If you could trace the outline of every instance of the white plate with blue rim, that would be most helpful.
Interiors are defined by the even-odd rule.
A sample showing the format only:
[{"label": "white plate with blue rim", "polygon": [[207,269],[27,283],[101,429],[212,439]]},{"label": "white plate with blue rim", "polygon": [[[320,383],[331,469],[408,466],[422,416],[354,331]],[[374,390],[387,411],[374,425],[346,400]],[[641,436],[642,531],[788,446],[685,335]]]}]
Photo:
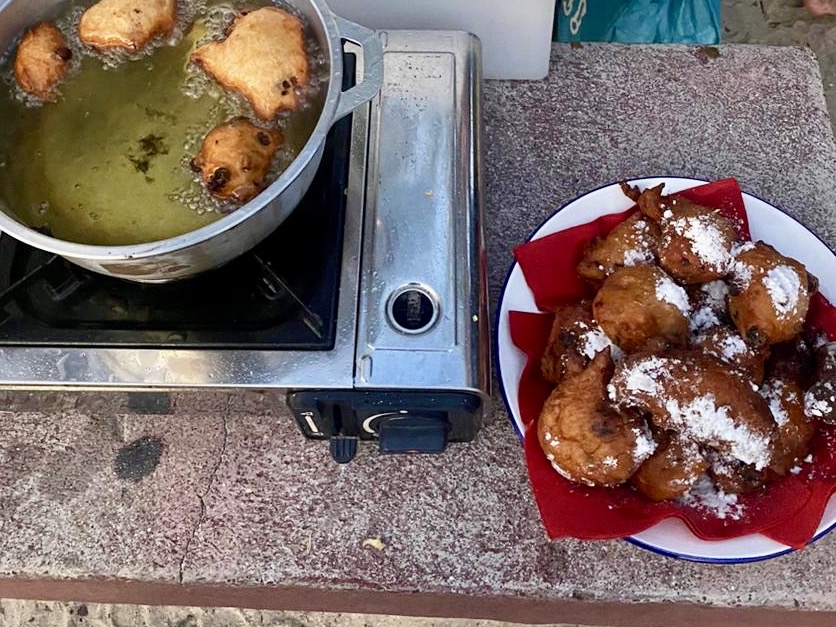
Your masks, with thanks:
[{"label": "white plate with blue rim", "polygon": [[[794,551],[790,547],[759,534],[752,534],[727,540],[713,541],[702,540],[692,533],[684,522],[676,518],[668,518],[625,540],[657,553],[686,560],[714,563],[741,563],[772,558]],[[785,255],[801,261],[820,281],[819,290],[829,302],[836,302],[836,256],[824,243],[794,218],[751,194],[742,193],[752,239],[766,242]],[[527,356],[512,343],[510,332],[509,311],[539,312],[519,265],[515,262],[509,270],[500,298],[497,315],[495,351],[500,388],[512,424],[521,438],[524,429],[519,407],[519,383]],[[604,215],[623,212],[635,204],[625,195],[617,182],[585,194],[561,207],[536,228],[527,241],[531,241],[596,219]],[[655,177],[629,181],[641,189],[665,183],[664,192],[668,194],[707,183],[703,180],[675,177]],[[817,539],[836,528],[836,494],[829,501],[813,539]]]}]

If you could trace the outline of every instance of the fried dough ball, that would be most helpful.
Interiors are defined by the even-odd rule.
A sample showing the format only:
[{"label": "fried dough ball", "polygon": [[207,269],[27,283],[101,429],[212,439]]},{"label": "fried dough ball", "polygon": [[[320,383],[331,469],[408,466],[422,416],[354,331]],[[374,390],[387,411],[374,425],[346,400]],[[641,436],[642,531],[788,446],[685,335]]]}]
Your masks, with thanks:
[{"label": "fried dough ball", "polygon": [[691,441],[682,439],[676,433],[669,433],[665,435],[664,443],[659,445],[653,455],[640,466],[630,479],[630,483],[640,494],[653,501],[660,501],[677,498],[688,492],[708,467],[708,463],[701,453],[698,446]]},{"label": "fried dough ball", "polygon": [[578,267],[579,275],[589,280],[598,282],[603,280],[617,269],[624,266],[631,266],[654,262],[660,236],[659,228],[654,222],[647,220],[641,213],[635,213],[615,227],[606,237],[597,239],[588,246]]},{"label": "fried dough ball", "polygon": [[749,382],[730,372],[726,365],[711,357],[693,351],[679,350],[662,354],[638,353],[626,357],[616,368],[608,389],[611,401],[621,409],[637,409],[648,413],[650,420],[657,428],[677,432],[684,438],[724,455],[754,466],[758,470],[765,468],[771,461],[773,441],[776,427],[765,399],[755,392]]},{"label": "fried dough ball", "polygon": [[802,388],[796,382],[770,378],[760,389],[760,393],[767,401],[773,417],[778,428],[775,439],[775,448],[772,462],[769,468],[776,476],[783,476],[794,465],[806,456],[809,450],[809,445],[816,429],[815,423],[806,416],[804,406],[804,396]]},{"label": "fried dough ball", "polygon": [[752,492],[762,487],[766,483],[767,469],[756,469],[753,465],[744,463],[736,459],[721,455],[716,452],[709,451],[707,455],[709,462],[709,467],[707,473],[715,485],[726,493],[737,494]]},{"label": "fried dough ball", "polygon": [[228,122],[220,125],[211,130],[204,139],[199,154],[191,161],[192,168],[199,173],[206,188],[215,198],[243,203],[255,197],[266,185],[266,179],[273,157],[283,141],[282,135],[278,130],[258,127],[249,122],[246,118],[236,118]]},{"label": "fried dough ball", "polygon": [[815,382],[807,391],[804,396],[804,407],[807,414],[828,424],[836,424],[836,342],[831,342],[816,348],[816,363]]},{"label": "fried dough ball", "polygon": [[545,402],[538,421],[538,434],[541,447],[557,472],[569,480],[595,486],[615,486],[625,482],[654,449],[656,443],[649,437],[644,421],[635,414],[616,411],[606,398],[606,386],[613,367],[608,348],[597,355],[582,372],[565,378],[553,391]]},{"label": "fried dough ball", "polygon": [[769,355],[769,347],[765,345],[756,347],[746,343],[736,330],[728,326],[715,326],[697,335],[691,342],[691,347],[696,349],[725,363],[732,369],[759,386],[764,377],[765,362]]},{"label": "fried dough ball", "polygon": [[768,467],[760,469],[731,458],[713,453],[709,454],[710,465],[709,474],[716,485],[728,493],[746,493],[759,489],[768,481],[783,476],[808,454],[810,442],[816,430],[815,424],[806,417],[804,412],[801,388],[794,382],[770,379],[758,390],[768,403],[773,418],[777,426],[773,441],[773,452],[772,459]]},{"label": "fried dough ball", "polygon": [[763,242],[741,246],[733,264],[732,289],[728,304],[731,317],[740,334],[752,345],[772,344],[790,340],[801,332],[809,306],[810,296],[816,289],[816,281],[800,262],[785,256]]},{"label": "fried dough ball", "polygon": [[564,376],[576,374],[582,371],[596,354],[612,344],[592,317],[589,302],[576,305],[568,305],[557,309],[546,349],[541,360],[541,373],[546,380],[555,383],[560,382]]},{"label": "fried dough ball", "polygon": [[651,339],[658,338],[676,346],[684,345],[688,332],[688,314],[690,307],[686,292],[658,267],[648,265],[619,268],[606,279],[593,300],[593,316],[609,338],[622,349],[628,352],[639,350]]},{"label": "fried dough ball", "polygon": [[191,55],[191,60],[199,65],[225,88],[239,93],[248,101],[259,118],[265,121],[272,121],[280,112],[297,109],[298,101],[296,87],[306,85],[309,81],[309,63],[306,55],[303,26],[300,20],[286,11],[275,7],[263,7],[251,12],[244,12],[235,20],[229,33],[224,41],[211,42],[200,47]]},{"label": "fried dough ball", "polygon": [[56,87],[64,78],[69,70],[72,53],[62,32],[52,22],[41,22],[25,32],[16,51],[14,66],[15,79],[22,90],[41,100],[53,100],[56,96]]},{"label": "fried dough ball", "polygon": [[660,226],[661,236],[657,253],[659,265],[675,279],[684,284],[695,284],[719,279],[727,273],[733,245],[737,239],[737,233],[731,221],[714,209],[696,204],[681,196],[662,196],[664,183],[641,191],[622,182],[622,191],[637,203],[641,212]]},{"label": "fried dough ball", "polygon": [[132,52],[140,50],[157,37],[168,35],[173,31],[177,17],[177,0],[101,0],[85,11],[80,20],[78,30],[80,40],[99,51],[118,49]]},{"label": "fried dough ball", "polygon": [[669,202],[671,208],[663,212],[660,222],[661,239],[658,251],[659,265],[680,283],[687,284],[702,283],[718,279],[726,275],[732,258],[731,251],[738,236],[733,224],[716,210],[694,204],[680,197],[674,197]]}]

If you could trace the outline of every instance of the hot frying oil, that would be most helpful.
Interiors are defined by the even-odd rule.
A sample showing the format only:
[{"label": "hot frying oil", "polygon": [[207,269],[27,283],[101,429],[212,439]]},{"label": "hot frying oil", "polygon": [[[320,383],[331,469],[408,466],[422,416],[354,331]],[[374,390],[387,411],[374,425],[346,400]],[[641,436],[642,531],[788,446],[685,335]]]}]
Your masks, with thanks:
[{"label": "hot frying oil", "polygon": [[[215,126],[241,114],[256,119],[242,98],[228,93],[187,60],[195,46],[220,37],[236,12],[236,3],[208,0],[178,5],[179,23],[169,41],[158,42],[147,52],[129,58],[120,54],[94,55],[73,39],[80,15],[91,2],[70,2],[56,23],[70,40],[75,66],[60,88],[58,101],[35,104],[16,89],[12,72],[13,53],[3,61],[0,91],[0,208],[32,227],[46,229],[57,238],[86,244],[123,245],[155,241],[183,234],[219,219],[231,207],[222,207],[209,197],[189,167],[189,161],[198,153],[203,136]],[[321,105],[324,64],[316,51],[310,50],[313,82],[301,109],[277,121],[287,142],[276,158],[273,175],[286,168],[305,143],[317,121]],[[264,6],[271,2],[247,0],[241,7]]]}]

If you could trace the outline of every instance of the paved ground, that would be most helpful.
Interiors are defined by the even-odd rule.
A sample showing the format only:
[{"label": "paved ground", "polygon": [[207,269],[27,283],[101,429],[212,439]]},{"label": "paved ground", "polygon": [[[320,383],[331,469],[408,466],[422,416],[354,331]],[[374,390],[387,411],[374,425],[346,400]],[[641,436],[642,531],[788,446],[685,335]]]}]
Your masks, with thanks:
[{"label": "paved ground", "polygon": [[823,83],[831,117],[836,129],[836,17],[831,16],[817,17],[813,16],[801,6],[803,0],[722,0],[725,43],[753,43],[775,45],[797,45],[808,46],[817,56],[821,69]]},{"label": "paved ground", "polygon": [[[307,613],[182,607],[158,607],[1,600],[0,605],[0,627],[19,627],[27,625],[38,627],[345,627],[514,627],[512,623],[475,620],[443,620],[348,614]],[[819,59],[825,91],[832,119],[836,122],[836,17],[813,17],[801,7],[801,0],[722,0],[725,28],[724,41],[730,43],[761,43],[779,45],[805,45],[810,47]]]},{"label": "paved ground", "polygon": [[[480,620],[462,620],[346,614],[259,611],[222,608],[160,607],[66,603],[51,603],[36,601],[5,601],[0,601],[0,627],[248,627],[523,627],[515,623]],[[568,625],[556,625],[553,627],[571,627]]]}]

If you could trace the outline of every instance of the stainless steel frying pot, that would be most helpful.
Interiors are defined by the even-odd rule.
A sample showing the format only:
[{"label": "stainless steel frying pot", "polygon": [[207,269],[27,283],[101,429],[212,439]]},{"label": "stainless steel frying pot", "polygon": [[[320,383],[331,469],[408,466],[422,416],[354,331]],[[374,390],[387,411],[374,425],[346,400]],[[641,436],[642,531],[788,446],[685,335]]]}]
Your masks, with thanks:
[{"label": "stainless steel frying pot", "polygon": [[[326,97],[319,119],[309,139],[297,157],[278,179],[256,197],[232,213],[206,226],[176,237],[148,243],[124,246],[94,246],[69,242],[44,235],[21,223],[13,216],[0,212],[0,230],[30,245],[59,255],[81,266],[99,273],[138,282],[157,283],[181,279],[224,264],[252,248],[273,231],[289,216],[305,194],[320,163],[327,133],[335,122],[376,95],[380,90],[382,79],[382,47],[376,32],[334,15],[322,0],[285,0],[306,18],[311,32],[324,52],[330,66]],[[22,31],[50,14],[60,0],[0,0],[0,51],[7,51]],[[355,87],[342,92],[343,62],[343,39],[362,47],[363,71]]]}]

